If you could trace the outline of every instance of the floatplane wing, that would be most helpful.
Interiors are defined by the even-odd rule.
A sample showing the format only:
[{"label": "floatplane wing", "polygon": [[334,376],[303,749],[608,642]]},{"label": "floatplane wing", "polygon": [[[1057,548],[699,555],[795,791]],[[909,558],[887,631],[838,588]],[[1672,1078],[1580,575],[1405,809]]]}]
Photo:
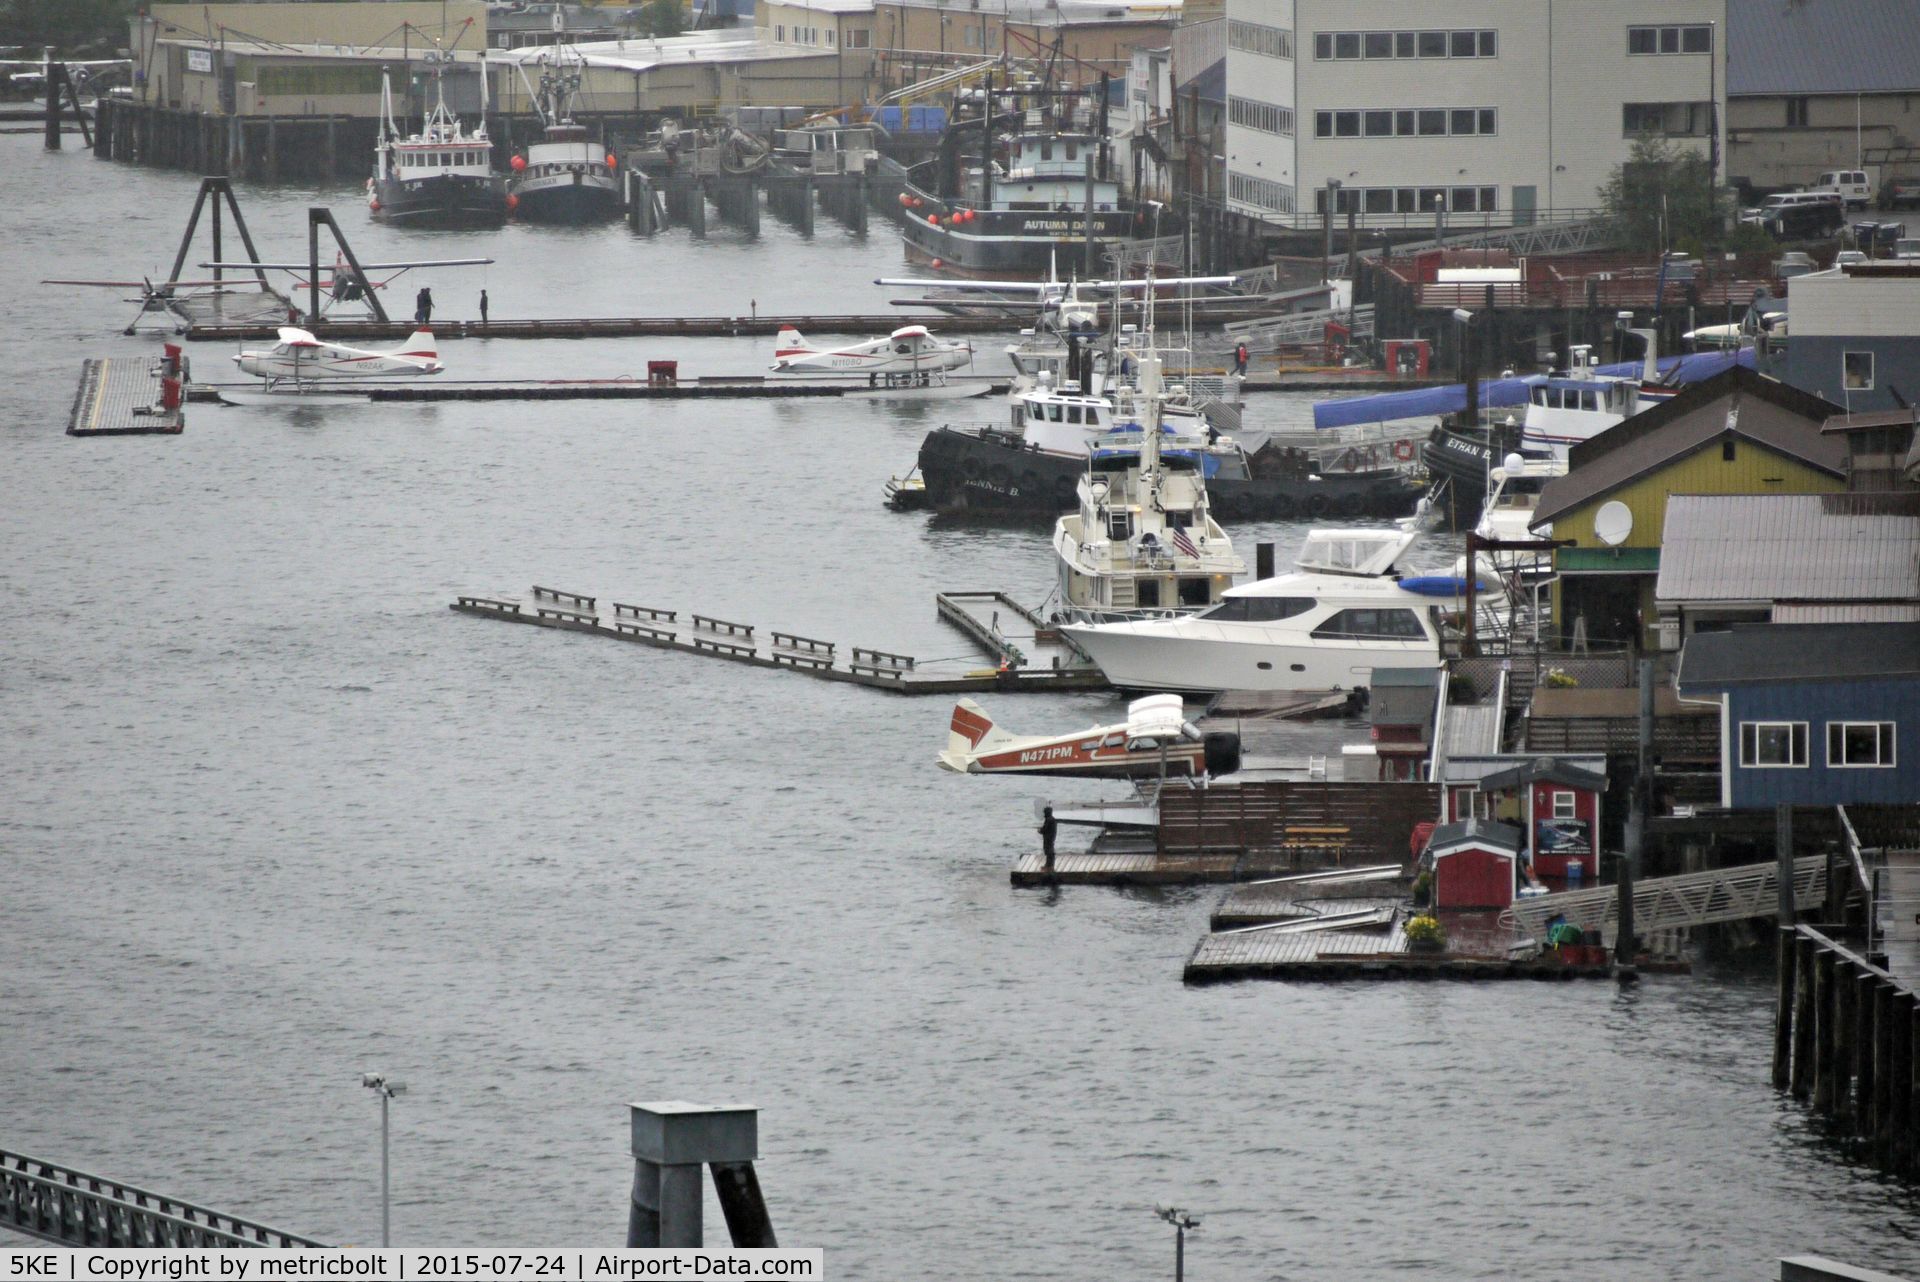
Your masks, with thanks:
[{"label": "floatplane wing", "polygon": [[[366,272],[422,268],[453,267],[493,264],[496,260],[484,258],[469,258],[362,263],[359,268]],[[257,269],[302,272],[313,270],[314,264],[308,261],[292,262],[256,262],[243,260],[239,261],[210,261],[197,264],[200,268],[232,270],[253,270]],[[340,267],[345,265],[338,262],[334,264],[321,264],[322,271],[331,266]]]},{"label": "floatplane wing", "polygon": [[1184,718],[1179,695],[1158,695],[1132,702],[1125,722],[1095,726],[1062,735],[1017,736],[997,725],[978,703],[962,697],[953,708],[947,747],[936,759],[942,768],[955,773],[1127,778],[1152,778],[1164,772],[1171,777],[1224,773],[1238,766],[1238,738],[1232,735],[1203,736]]}]

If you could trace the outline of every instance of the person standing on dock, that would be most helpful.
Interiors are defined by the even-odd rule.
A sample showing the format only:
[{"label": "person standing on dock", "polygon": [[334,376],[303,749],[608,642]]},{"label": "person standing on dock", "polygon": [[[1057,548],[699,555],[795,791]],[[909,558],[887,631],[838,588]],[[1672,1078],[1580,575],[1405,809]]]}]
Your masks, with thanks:
[{"label": "person standing on dock", "polygon": [[430,323],[433,306],[433,302],[429,288],[423,286],[417,294],[415,323],[424,326]]},{"label": "person standing on dock", "polygon": [[1058,826],[1051,804],[1044,806],[1042,821],[1038,830],[1042,838],[1045,869],[1048,875],[1053,875],[1055,864],[1055,844]]},{"label": "person standing on dock", "polygon": [[488,322],[489,303],[487,290],[483,288],[479,298],[479,313],[482,326],[486,326]]},{"label": "person standing on dock", "polygon": [[1237,344],[1234,354],[1234,375],[1242,377],[1246,376],[1250,354],[1247,344],[1243,341]]}]

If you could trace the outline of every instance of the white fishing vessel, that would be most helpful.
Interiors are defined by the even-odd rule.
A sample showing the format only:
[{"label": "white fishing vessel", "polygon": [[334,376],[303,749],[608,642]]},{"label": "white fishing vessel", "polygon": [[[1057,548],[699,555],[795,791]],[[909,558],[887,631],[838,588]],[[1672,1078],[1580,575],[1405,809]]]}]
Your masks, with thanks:
[{"label": "white fishing vessel", "polygon": [[1569,449],[1635,414],[1651,400],[1671,397],[1672,390],[1653,391],[1659,377],[1654,331],[1635,329],[1623,331],[1640,337],[1644,345],[1642,372],[1633,378],[1598,374],[1598,362],[1589,344],[1570,347],[1567,371],[1531,380],[1518,446],[1522,453],[1566,460]]},{"label": "white fishing vessel", "polygon": [[1149,352],[1141,358],[1138,403],[1141,411],[1139,424],[1110,429],[1094,440],[1076,490],[1078,507],[1057,519],[1053,537],[1063,615],[1074,622],[1110,622],[1191,612],[1215,604],[1245,568],[1228,536],[1209,511],[1204,468],[1208,446],[1204,428],[1186,435],[1162,414],[1165,401],[1160,357]]},{"label": "white fishing vessel", "polygon": [[505,179],[492,169],[492,143],[482,122],[469,131],[445,105],[442,69],[435,69],[435,104],[417,132],[403,136],[394,116],[390,82],[383,73],[381,118],[374,173],[367,183],[369,211],[381,221],[408,226],[455,227],[499,225],[505,219],[509,205]]},{"label": "white fishing vessel", "polygon": [[1369,686],[1374,667],[1429,668],[1441,664],[1441,613],[1460,610],[1466,586],[1459,577],[1405,575],[1400,562],[1419,532],[1396,529],[1311,529],[1292,572],[1228,590],[1217,605],[1201,613],[1166,619],[1063,627],[1061,632],[1122,689],[1180,691],[1353,689]]},{"label": "white fishing vessel", "polygon": [[[590,139],[588,129],[572,119],[572,103],[579,89],[584,61],[567,46],[554,46],[540,56],[541,73],[538,87],[526,85],[544,125],[541,139],[511,160],[510,206],[518,217],[531,221],[577,224],[607,219],[617,215],[623,202],[611,152],[605,152]],[[524,84],[526,75],[524,63],[518,69]]]}]

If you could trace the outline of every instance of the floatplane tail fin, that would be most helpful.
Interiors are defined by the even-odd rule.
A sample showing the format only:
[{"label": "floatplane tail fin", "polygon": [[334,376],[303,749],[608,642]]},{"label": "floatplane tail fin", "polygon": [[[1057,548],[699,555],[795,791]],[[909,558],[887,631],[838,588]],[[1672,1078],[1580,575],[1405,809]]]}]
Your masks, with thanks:
[{"label": "floatplane tail fin", "polygon": [[776,358],[807,353],[811,351],[801,333],[795,327],[785,326],[778,331],[776,339]]},{"label": "floatplane tail fin", "polygon": [[973,699],[961,698],[955,705],[950,724],[950,733],[946,750],[940,754],[939,762],[944,768],[963,773],[967,771],[969,759],[986,748],[1013,741],[1016,737],[994,723],[991,717]]}]

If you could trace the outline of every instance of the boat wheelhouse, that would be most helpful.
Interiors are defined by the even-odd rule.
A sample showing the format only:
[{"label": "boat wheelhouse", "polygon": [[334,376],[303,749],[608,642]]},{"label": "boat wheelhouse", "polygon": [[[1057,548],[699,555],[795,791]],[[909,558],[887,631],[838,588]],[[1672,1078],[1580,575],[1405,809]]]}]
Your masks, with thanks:
[{"label": "boat wheelhouse", "polygon": [[[510,205],[516,215],[529,221],[572,224],[600,221],[617,216],[623,202],[612,156],[593,141],[586,126],[572,120],[572,102],[580,87],[582,62],[577,54],[556,53],[542,54],[539,87],[527,86],[545,127],[539,140],[527,146],[525,154],[512,159],[513,176],[509,185]],[[525,80],[524,64],[519,71]]]}]

